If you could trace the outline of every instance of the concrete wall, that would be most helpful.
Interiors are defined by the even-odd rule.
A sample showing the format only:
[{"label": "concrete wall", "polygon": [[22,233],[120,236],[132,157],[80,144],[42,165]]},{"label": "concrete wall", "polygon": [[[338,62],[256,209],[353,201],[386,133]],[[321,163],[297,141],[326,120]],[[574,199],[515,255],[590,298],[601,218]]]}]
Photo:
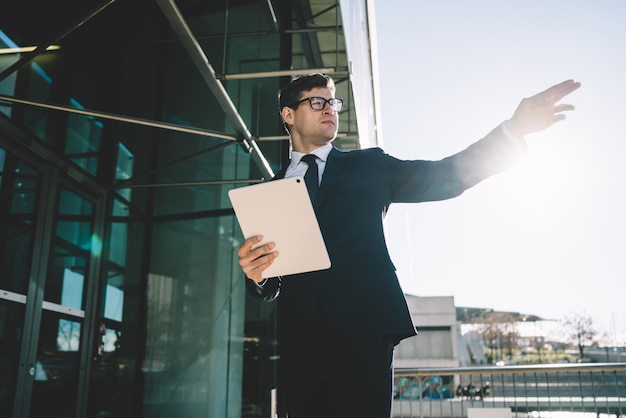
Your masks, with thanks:
[{"label": "concrete wall", "polygon": [[411,295],[406,295],[407,302],[414,322],[418,330],[418,336],[403,340],[396,348],[394,363],[396,367],[459,367],[458,343],[457,339],[458,327],[456,320],[456,310],[453,296],[438,297],[422,297]]}]

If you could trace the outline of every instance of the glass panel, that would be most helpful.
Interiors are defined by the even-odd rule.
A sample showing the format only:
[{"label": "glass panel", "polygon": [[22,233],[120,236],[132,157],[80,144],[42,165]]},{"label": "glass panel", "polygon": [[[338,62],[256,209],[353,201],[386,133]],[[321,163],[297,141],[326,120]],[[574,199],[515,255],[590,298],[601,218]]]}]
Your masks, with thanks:
[{"label": "glass panel", "polygon": [[[130,214],[130,206],[120,200],[115,200],[112,210],[113,219],[108,251],[103,252],[110,258],[105,262],[106,274],[106,282],[100,291],[101,297],[99,327],[89,392],[88,417],[107,417],[134,416],[138,403],[137,399],[141,399],[141,385],[136,384],[138,361],[143,355],[143,339],[145,324],[143,309],[143,301],[145,297],[141,271],[142,267],[144,235],[144,222],[130,222],[129,217],[133,219],[142,219],[135,213]],[[120,157],[118,156],[118,174],[133,169],[128,167],[120,171]]]},{"label": "glass panel", "polygon": [[37,197],[40,177],[38,172],[0,147],[0,411],[12,411],[17,381],[18,365],[24,327],[26,300],[34,241],[34,231]]},{"label": "glass panel", "polygon": [[[93,175],[97,175],[98,161],[100,148],[103,128],[103,124],[99,121],[92,117],[88,116],[73,114],[68,115],[65,151],[68,157],[78,165]],[[71,100],[72,107],[82,108],[82,106],[75,100]]]},{"label": "glass panel", "polygon": [[58,207],[58,212],[51,254],[51,264],[49,268],[45,287],[44,300],[67,307],[82,310],[84,309],[84,290],[86,286],[85,280],[87,276],[92,244],[93,204],[75,193],[67,190],[61,190],[59,194]]},{"label": "glass panel", "polygon": [[232,236],[234,217],[223,217],[164,223],[155,225],[152,243],[151,273],[148,278],[146,351],[142,369],[144,382],[144,417],[175,416],[196,417],[215,416],[232,417],[241,416],[241,391],[243,359],[244,283],[240,274],[236,274]]},{"label": "glass panel", "polygon": [[58,194],[53,237],[50,250],[50,261],[46,277],[41,325],[38,342],[36,368],[31,403],[31,418],[62,418],[75,416],[76,399],[81,347],[80,343],[85,306],[85,290],[87,286],[88,269],[93,249],[97,240],[92,236],[94,204],[72,191],[61,188]]},{"label": "glass panel", "polygon": [[0,411],[11,411],[13,407],[17,377],[20,348],[22,341],[22,337],[24,330],[24,324],[25,304],[21,304],[6,300],[0,299]]},{"label": "glass panel", "polygon": [[243,364],[244,378],[242,384],[242,411],[249,411],[247,416],[260,418],[271,416],[271,401],[270,394],[272,389],[276,387],[276,375],[278,356],[278,346],[275,328],[275,312],[276,304],[264,302],[248,296],[246,302]]},{"label": "glass panel", "polygon": [[36,203],[39,186],[39,173],[1,148],[0,149],[0,273],[0,290],[18,293],[22,295],[26,295],[30,271],[31,259],[34,242],[34,230]]},{"label": "glass panel", "polygon": [[[130,150],[125,146],[121,143],[118,143],[118,150],[115,169],[115,180],[127,180],[133,177],[134,170],[134,156]],[[131,201],[131,188],[119,190],[120,195],[126,199],[127,201]]]},{"label": "glass panel", "polygon": [[[16,79],[18,73],[14,72],[4,79],[0,81],[0,94],[10,96],[14,96]],[[0,73],[15,63],[19,58],[19,54],[0,54]],[[0,48],[13,48],[17,46],[0,28]],[[1,112],[10,117],[12,112],[12,107],[8,106],[0,105],[0,112]]]},{"label": "glass panel", "polygon": [[[29,100],[45,102],[49,102],[52,80],[37,63],[32,63],[30,70],[28,93]],[[44,141],[48,141],[48,136],[46,130],[48,127],[48,112],[32,107],[24,107],[22,124],[23,128]]]},{"label": "glass panel", "polygon": [[79,364],[79,356],[81,324],[74,320],[63,318],[60,314],[43,310],[42,315],[41,330],[39,338],[31,405],[31,418],[62,418],[75,416],[75,412]]}]

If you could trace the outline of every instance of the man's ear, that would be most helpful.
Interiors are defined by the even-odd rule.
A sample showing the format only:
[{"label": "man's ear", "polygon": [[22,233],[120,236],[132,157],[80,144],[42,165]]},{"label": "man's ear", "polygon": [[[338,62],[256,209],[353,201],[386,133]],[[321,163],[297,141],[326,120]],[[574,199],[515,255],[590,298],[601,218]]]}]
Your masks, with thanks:
[{"label": "man's ear", "polygon": [[293,125],[293,116],[294,118],[293,112],[295,111],[287,106],[286,106],[282,108],[281,112],[281,116],[283,120],[284,123],[290,126]]}]

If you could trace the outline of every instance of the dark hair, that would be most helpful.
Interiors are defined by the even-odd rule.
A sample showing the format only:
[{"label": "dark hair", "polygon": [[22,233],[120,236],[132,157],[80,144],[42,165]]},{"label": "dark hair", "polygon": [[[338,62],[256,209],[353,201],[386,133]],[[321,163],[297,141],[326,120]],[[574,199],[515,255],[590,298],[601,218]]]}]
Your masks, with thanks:
[{"label": "dark hair", "polygon": [[278,97],[279,101],[279,112],[285,107],[291,107],[295,106],[301,96],[302,92],[309,91],[315,88],[329,88],[334,91],[335,87],[334,82],[330,76],[318,73],[313,73],[315,74],[304,75],[293,80],[279,91]]}]

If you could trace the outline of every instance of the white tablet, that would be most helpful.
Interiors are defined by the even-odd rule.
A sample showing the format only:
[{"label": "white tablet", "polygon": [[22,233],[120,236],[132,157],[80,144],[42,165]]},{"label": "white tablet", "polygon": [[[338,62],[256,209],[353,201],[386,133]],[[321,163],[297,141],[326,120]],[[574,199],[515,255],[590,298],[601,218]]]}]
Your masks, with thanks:
[{"label": "white tablet", "polygon": [[260,245],[270,242],[274,242],[279,255],[263,273],[264,278],[275,277],[326,269],[330,268],[331,263],[303,178],[298,176],[228,190],[228,195],[245,238],[257,235],[263,235],[263,240]]}]

